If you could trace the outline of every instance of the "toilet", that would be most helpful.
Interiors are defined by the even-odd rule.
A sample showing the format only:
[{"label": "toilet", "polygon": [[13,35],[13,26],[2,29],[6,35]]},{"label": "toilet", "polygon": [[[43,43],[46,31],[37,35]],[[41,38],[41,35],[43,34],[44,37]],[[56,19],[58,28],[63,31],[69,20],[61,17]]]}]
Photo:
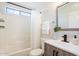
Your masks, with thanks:
[{"label": "toilet", "polygon": [[30,56],[42,56],[43,54],[43,50],[39,48],[40,49],[35,49],[30,52]]},{"label": "toilet", "polygon": [[40,56],[44,55],[44,43],[45,39],[42,38],[41,41],[41,48],[34,49],[30,51],[30,56]]}]

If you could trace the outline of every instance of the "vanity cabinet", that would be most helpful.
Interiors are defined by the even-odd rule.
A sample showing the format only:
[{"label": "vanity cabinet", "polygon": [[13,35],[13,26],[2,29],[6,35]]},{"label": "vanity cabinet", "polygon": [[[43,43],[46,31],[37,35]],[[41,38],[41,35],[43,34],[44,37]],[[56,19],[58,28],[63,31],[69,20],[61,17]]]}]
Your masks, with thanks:
[{"label": "vanity cabinet", "polygon": [[53,46],[53,48],[51,45],[47,44],[45,44],[45,49],[44,47],[45,51],[45,55],[47,56],[51,56],[54,55],[52,56],[56,55],[54,53],[56,52],[54,51],[58,49]]},{"label": "vanity cabinet", "polygon": [[56,47],[49,44],[45,43],[44,50],[44,55],[47,56],[76,56],[74,54],[67,52],[61,49]]}]

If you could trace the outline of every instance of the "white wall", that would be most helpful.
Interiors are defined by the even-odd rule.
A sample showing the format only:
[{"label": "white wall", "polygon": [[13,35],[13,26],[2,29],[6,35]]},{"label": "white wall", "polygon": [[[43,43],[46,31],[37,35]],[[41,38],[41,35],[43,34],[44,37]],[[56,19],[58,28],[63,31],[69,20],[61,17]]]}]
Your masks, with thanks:
[{"label": "white wall", "polygon": [[45,21],[49,21],[50,23],[50,34],[49,35],[45,35],[41,34],[41,37],[46,38],[53,38],[54,33],[53,30],[53,29],[56,25],[56,6],[58,5],[54,4],[52,4],[48,6],[50,7],[48,8],[46,8],[43,12],[42,10],[42,15],[41,20],[42,18],[42,25]]},{"label": "white wall", "polygon": [[41,27],[41,15],[39,11],[33,10],[31,13],[31,48],[35,49],[36,48],[40,48],[40,39]]}]

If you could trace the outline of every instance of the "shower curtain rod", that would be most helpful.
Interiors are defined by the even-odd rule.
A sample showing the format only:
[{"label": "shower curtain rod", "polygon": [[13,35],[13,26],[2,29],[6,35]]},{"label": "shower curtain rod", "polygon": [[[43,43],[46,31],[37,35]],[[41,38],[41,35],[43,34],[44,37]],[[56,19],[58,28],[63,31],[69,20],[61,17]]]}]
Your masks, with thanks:
[{"label": "shower curtain rod", "polygon": [[25,9],[32,10],[32,9],[19,5],[11,2],[7,2],[7,3],[20,7]]}]

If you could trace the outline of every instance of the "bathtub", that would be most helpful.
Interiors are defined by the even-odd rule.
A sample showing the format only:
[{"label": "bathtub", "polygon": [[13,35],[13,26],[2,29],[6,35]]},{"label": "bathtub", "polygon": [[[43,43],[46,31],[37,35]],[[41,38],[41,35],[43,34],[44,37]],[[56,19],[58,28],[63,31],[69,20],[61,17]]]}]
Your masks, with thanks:
[{"label": "bathtub", "polygon": [[8,54],[8,56],[29,56],[29,52],[31,51],[31,48],[27,48],[25,49],[13,52]]}]

